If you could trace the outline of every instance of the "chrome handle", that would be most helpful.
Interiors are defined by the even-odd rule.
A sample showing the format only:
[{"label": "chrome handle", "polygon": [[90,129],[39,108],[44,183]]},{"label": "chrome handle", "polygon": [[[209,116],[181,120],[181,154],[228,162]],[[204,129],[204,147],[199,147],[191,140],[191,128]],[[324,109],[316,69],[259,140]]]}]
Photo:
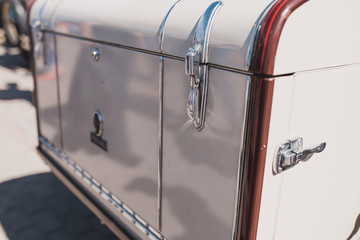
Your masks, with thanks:
[{"label": "chrome handle", "polygon": [[308,160],[312,157],[314,153],[319,153],[323,151],[326,147],[326,143],[324,142],[309,148],[303,149],[303,138],[297,138],[295,139],[286,141],[278,147],[277,154],[273,166],[273,171],[275,175],[283,171],[291,168],[298,164],[300,161],[304,162]]},{"label": "chrome handle", "polygon": [[326,143],[324,141],[323,143],[316,145],[307,149],[305,149],[301,151],[293,151],[297,153],[297,158],[296,160],[297,162],[302,161],[306,161],[310,159],[313,155],[314,153],[318,153],[322,152],[325,148],[326,147]]}]

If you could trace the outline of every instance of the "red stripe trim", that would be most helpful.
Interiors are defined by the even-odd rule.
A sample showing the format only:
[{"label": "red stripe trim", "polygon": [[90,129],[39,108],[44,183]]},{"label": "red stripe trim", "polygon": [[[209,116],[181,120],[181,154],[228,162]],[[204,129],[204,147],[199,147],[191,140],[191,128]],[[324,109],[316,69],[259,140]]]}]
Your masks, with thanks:
[{"label": "red stripe trim", "polygon": [[267,29],[267,30],[263,46],[264,46],[261,57],[262,61],[260,63],[260,69],[262,69],[263,62],[264,59],[265,51],[269,37],[269,32],[270,34],[271,27],[273,24],[276,16],[278,16],[278,14],[281,8],[286,4],[287,0],[278,2],[281,3],[278,8],[272,8],[277,10],[276,11],[271,20],[268,28]]},{"label": "red stripe trim", "polygon": [[239,239],[244,240],[255,240],[257,235],[262,189],[266,156],[268,137],[269,132],[274,82],[273,74],[275,58],[279,39],[284,25],[286,21],[292,12],[309,0],[280,0],[272,6],[263,21],[255,42],[255,46],[250,67],[250,71],[258,75],[267,77],[253,77],[250,89],[250,97],[248,122],[245,152],[244,173],[242,181],[242,194],[240,199],[241,203],[239,227]]},{"label": "red stripe trim", "polygon": [[291,13],[303,4],[309,0],[279,0],[270,10],[265,18],[261,24],[261,29],[257,37],[255,44],[255,48],[253,52],[252,61],[250,67],[250,71],[256,73],[262,74],[270,76],[273,74],[275,57],[278,44],[283,27]]}]

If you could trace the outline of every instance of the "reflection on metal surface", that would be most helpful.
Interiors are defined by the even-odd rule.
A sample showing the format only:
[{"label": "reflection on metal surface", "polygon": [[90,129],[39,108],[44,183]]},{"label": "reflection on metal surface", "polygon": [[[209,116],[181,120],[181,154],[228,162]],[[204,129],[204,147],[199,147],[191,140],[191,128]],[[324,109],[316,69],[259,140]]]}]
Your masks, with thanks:
[{"label": "reflection on metal surface", "polygon": [[97,48],[93,48],[93,50],[91,52],[91,57],[92,57],[94,61],[99,61],[100,55],[99,50]]},{"label": "reflection on metal surface", "polygon": [[193,47],[190,48],[185,58],[185,67],[186,73],[189,77],[191,88],[187,105],[187,113],[189,117],[193,122],[196,128],[200,130],[205,126],[205,119],[206,103],[208,84],[208,75],[209,67],[205,65],[208,61],[208,55],[210,32],[216,14],[222,5],[222,1],[218,1],[211,4],[199,20],[195,28],[193,43]]},{"label": "reflection on metal surface", "polygon": [[299,137],[301,138],[296,138],[292,140],[289,140],[280,145],[277,152],[273,167],[274,174],[280,173],[295,166],[301,161],[306,161],[310,159],[314,153],[319,153],[324,150],[326,146],[325,142],[303,150],[303,138]]},{"label": "reflection on metal surface", "polygon": [[98,194],[107,201],[114,207],[127,219],[134,224],[137,228],[151,239],[160,240],[166,239],[143,219],[130,208],[115,196],[105,187],[101,183],[95,179],[80,166],[69,159],[63,152],[52,145],[45,139],[40,136],[39,139],[40,143],[54,153],[58,157],[84,182],[88,185]]}]

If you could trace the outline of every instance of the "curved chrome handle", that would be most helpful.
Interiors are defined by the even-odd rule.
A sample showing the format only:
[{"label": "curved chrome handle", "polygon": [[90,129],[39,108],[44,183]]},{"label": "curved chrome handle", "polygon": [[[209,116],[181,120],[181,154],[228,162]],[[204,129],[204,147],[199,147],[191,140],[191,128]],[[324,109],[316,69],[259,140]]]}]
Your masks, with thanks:
[{"label": "curved chrome handle", "polygon": [[[297,162],[302,161],[306,161],[310,159],[313,155],[314,153],[318,153],[322,152],[325,148],[326,147],[326,143],[324,141],[323,143],[316,145],[307,149],[305,149],[299,152],[297,158]],[[295,152],[297,152],[296,150]]]},{"label": "curved chrome handle", "polygon": [[275,175],[283,171],[291,168],[298,164],[300,161],[304,162],[308,160],[312,157],[314,153],[319,153],[324,150],[326,146],[326,142],[324,142],[309,148],[303,149],[303,138],[297,138],[295,139],[286,141],[278,147],[276,158],[273,165],[273,171]]}]

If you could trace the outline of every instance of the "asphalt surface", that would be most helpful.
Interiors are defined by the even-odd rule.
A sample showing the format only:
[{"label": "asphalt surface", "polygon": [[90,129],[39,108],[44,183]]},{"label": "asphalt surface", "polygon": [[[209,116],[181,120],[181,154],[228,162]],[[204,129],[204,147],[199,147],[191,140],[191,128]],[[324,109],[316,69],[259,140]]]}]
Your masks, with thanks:
[{"label": "asphalt surface", "polygon": [[17,48],[7,47],[0,32],[0,164],[0,240],[30,240],[34,239],[38,240],[45,239],[53,240],[58,239],[117,239],[114,235],[70,192],[56,178],[49,170],[36,152],[37,136],[35,113],[35,109],[32,103],[33,80],[28,68],[28,62]]}]

